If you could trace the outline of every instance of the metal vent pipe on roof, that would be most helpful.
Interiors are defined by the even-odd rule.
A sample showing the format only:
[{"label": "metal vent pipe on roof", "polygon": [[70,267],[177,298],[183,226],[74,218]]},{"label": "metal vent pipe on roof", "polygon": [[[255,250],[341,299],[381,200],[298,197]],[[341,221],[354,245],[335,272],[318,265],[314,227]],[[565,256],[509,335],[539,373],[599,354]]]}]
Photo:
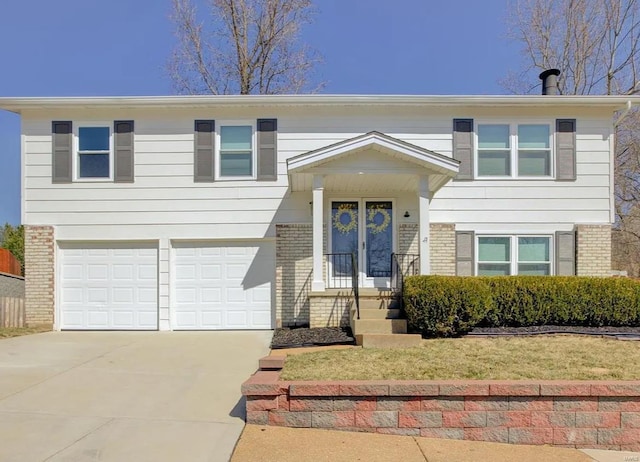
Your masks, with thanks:
[{"label": "metal vent pipe on roof", "polygon": [[539,77],[542,81],[542,95],[558,95],[559,93],[557,78],[561,73],[559,69],[549,69],[540,73]]}]

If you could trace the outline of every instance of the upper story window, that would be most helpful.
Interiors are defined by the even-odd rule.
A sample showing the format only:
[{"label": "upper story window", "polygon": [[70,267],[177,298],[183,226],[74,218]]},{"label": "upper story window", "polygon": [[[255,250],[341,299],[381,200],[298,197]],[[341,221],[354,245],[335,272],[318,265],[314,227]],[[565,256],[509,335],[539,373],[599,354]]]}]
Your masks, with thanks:
[{"label": "upper story window", "polygon": [[551,129],[549,124],[495,124],[479,123],[477,131],[477,177],[552,177]]},{"label": "upper story window", "polygon": [[486,276],[501,275],[551,275],[551,236],[478,236],[477,274]]},{"label": "upper story window", "polygon": [[240,177],[251,178],[255,177],[254,168],[255,160],[254,137],[254,127],[251,125],[229,124],[227,125],[221,124],[219,130],[219,177],[223,178],[228,177]]},{"label": "upper story window", "polygon": [[111,175],[111,130],[109,126],[81,126],[78,127],[77,136],[77,179],[109,179]]}]

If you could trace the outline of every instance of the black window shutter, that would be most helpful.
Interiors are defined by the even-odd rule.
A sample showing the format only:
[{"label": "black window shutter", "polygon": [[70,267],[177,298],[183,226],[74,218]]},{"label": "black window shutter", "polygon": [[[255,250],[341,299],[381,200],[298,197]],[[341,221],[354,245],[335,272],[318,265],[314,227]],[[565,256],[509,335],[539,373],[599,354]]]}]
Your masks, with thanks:
[{"label": "black window shutter", "polygon": [[576,119],[556,119],[556,180],[576,180]]},{"label": "black window shutter", "polygon": [[576,275],[576,233],[573,231],[557,231],[556,234],[555,251],[556,275],[565,276]]},{"label": "black window shutter", "polygon": [[215,179],[215,120],[195,120],[194,149],[194,182],[213,182]]},{"label": "black window shutter", "polygon": [[114,182],[134,182],[134,121],[114,121]]},{"label": "black window shutter", "polygon": [[454,180],[473,180],[474,174],[474,123],[473,119],[453,119],[453,159],[460,161],[459,172]]},{"label": "black window shutter", "polygon": [[273,181],[277,180],[277,119],[258,119],[257,122],[257,168],[257,180],[262,181]]},{"label": "black window shutter", "polygon": [[473,276],[475,272],[475,264],[474,260],[475,256],[475,233],[472,231],[456,231],[456,276]]},{"label": "black window shutter", "polygon": [[52,183],[68,183],[72,182],[72,158],[73,154],[72,131],[72,121],[52,121]]}]

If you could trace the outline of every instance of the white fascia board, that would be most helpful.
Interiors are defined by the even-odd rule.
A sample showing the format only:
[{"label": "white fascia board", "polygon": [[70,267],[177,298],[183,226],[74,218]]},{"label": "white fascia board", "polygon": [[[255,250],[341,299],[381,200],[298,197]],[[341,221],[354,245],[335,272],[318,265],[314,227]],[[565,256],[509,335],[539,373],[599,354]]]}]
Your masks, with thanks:
[{"label": "white fascia board", "polygon": [[0,109],[18,113],[28,109],[89,108],[103,107],[108,108],[183,107],[234,106],[240,107],[314,106],[410,106],[443,107],[519,106],[524,107],[599,107],[613,111],[625,108],[629,102],[633,105],[640,104],[640,96],[611,96],[607,95],[589,96],[496,95],[492,96],[457,95],[333,95],[316,94],[312,95],[246,95],[164,96],[62,97],[28,97],[18,98],[8,97],[0,98]]}]

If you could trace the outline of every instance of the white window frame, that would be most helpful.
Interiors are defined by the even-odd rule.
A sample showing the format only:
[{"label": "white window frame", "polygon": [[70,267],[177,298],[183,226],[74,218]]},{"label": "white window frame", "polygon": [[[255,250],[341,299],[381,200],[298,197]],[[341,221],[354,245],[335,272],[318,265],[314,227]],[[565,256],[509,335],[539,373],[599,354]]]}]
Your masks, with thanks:
[{"label": "white window frame", "polygon": [[488,234],[476,234],[475,245],[475,253],[474,257],[475,263],[475,274],[479,275],[479,265],[482,263],[489,263],[504,264],[507,262],[488,262],[486,261],[480,262],[479,258],[480,246],[480,238],[489,237],[505,237],[510,239],[510,275],[518,275],[518,263],[543,263],[541,262],[520,262],[519,257],[518,238],[525,237],[540,237],[549,239],[549,258],[548,262],[550,271],[549,270],[549,275],[555,275],[554,260],[555,244],[553,235],[549,234],[509,234],[501,233],[493,234],[486,233]]},{"label": "white window frame", "polygon": [[[215,128],[215,180],[221,181],[255,180],[257,177],[257,122],[254,120],[238,119],[240,120],[228,120],[216,121]],[[252,160],[252,172],[250,176],[225,176],[221,175],[221,135],[222,127],[226,126],[250,126],[252,130],[251,142]]]},{"label": "white window frame", "polygon": [[[555,179],[555,122],[548,119],[527,119],[514,122],[502,119],[482,119],[477,121],[476,128],[474,132],[475,151],[474,156],[474,166],[475,178],[479,180],[551,180]],[[550,174],[537,176],[518,176],[518,125],[547,125],[549,128],[549,134]],[[509,129],[510,157],[510,175],[502,176],[479,176],[479,138],[478,134],[480,125],[507,125]]]},{"label": "white window frame", "polygon": [[[92,121],[88,122],[73,122],[73,156],[72,160],[73,180],[77,182],[109,182],[114,180],[114,147],[113,138],[114,134],[113,129],[113,121]],[[109,177],[81,177],[79,172],[80,166],[79,132],[81,128],[85,128],[88,127],[95,127],[108,128],[109,132]],[[92,153],[107,153],[104,151],[96,151]],[[90,154],[93,152],[87,152],[86,154]]]}]

